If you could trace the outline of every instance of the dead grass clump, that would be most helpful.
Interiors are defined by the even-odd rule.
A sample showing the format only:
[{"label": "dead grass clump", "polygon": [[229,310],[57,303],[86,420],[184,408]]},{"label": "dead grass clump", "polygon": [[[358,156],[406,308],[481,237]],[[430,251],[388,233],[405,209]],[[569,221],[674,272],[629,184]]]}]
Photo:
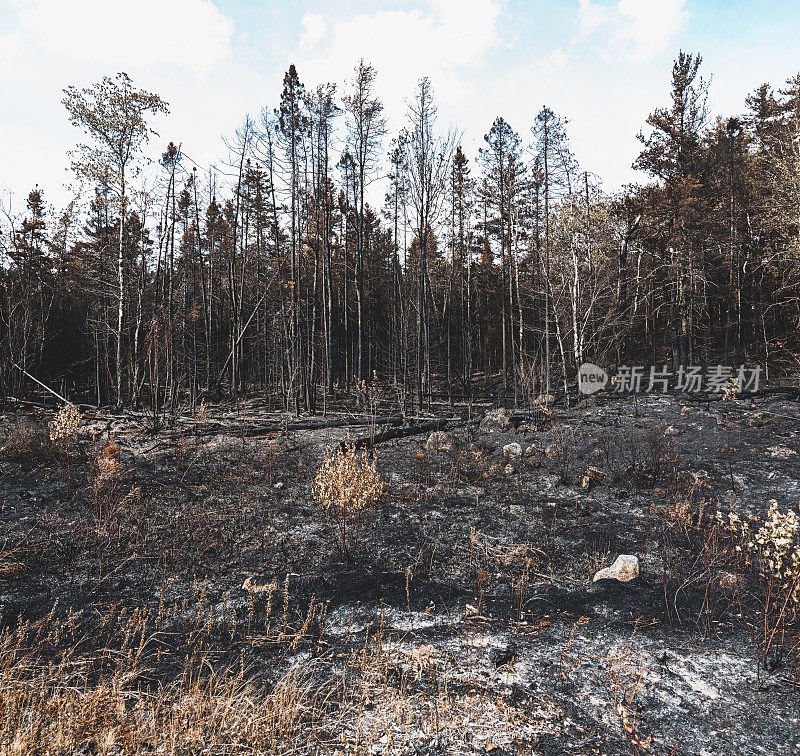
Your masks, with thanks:
[{"label": "dead grass clump", "polygon": [[596,573],[610,563],[612,554],[610,549],[607,543],[593,541],[586,544],[584,560],[582,567],[578,575],[579,579],[585,578],[587,581],[591,581]]},{"label": "dead grass clump", "polygon": [[25,463],[34,463],[44,461],[50,458],[52,450],[52,442],[47,429],[44,425],[31,417],[24,417],[9,424],[8,432],[0,451],[7,460]]},{"label": "dead grass clump", "polygon": [[555,461],[561,483],[566,484],[572,476],[574,460],[575,438],[573,429],[564,429],[556,425],[552,431],[553,443],[548,446],[546,452],[546,456]]},{"label": "dead grass clump", "polygon": [[19,638],[5,632],[0,640],[0,756],[28,753],[67,753],[87,750],[94,753],[137,754],[144,752],[225,754],[271,752],[300,738],[311,689],[296,669],[268,691],[245,679],[244,674],[188,667],[175,682],[146,687],[134,683],[146,670],[128,667],[124,659],[99,680],[92,683],[82,671],[85,665],[69,651],[55,662],[44,663],[16,647]]},{"label": "dead grass clump", "polygon": [[335,535],[340,553],[348,562],[356,553],[368,510],[375,507],[385,496],[386,486],[377,471],[375,458],[356,451],[355,445],[338,446],[333,453],[326,453],[311,489],[320,508],[324,512]]},{"label": "dead grass clump", "polygon": [[124,508],[138,501],[141,489],[124,484],[123,478],[125,470],[121,460],[119,448],[114,443],[108,443],[92,463],[92,473],[91,492],[95,513],[97,536],[98,540],[119,540],[121,535],[121,525],[124,519]]},{"label": "dead grass clump", "polygon": [[635,487],[651,488],[663,482],[674,487],[678,474],[678,456],[670,440],[664,435],[665,429],[660,426],[627,428],[621,430],[605,428],[598,447],[614,477],[621,481],[630,482]]},{"label": "dead grass clump", "polygon": [[567,680],[570,674],[583,665],[603,672],[604,681],[613,712],[612,716],[633,756],[643,756],[650,753],[654,736],[643,734],[643,723],[638,700],[639,695],[647,679],[649,670],[646,661],[646,654],[635,646],[636,629],[625,643],[611,650],[605,655],[590,653],[576,655],[571,658],[571,648],[575,642],[576,630],[588,622],[588,618],[582,617],[574,624],[561,655],[562,681]]},{"label": "dead grass clump", "polygon": [[706,632],[712,632],[716,621],[721,619],[733,605],[733,598],[726,586],[743,565],[740,554],[736,551],[727,531],[710,513],[712,506],[705,498],[696,499],[691,494],[677,496],[668,506],[653,508],[660,523],[660,531],[656,537],[660,554],[661,575],[664,588],[665,604],[671,620],[683,621],[683,605],[691,606],[691,596],[699,600],[697,620]]},{"label": "dead grass clump", "polygon": [[26,568],[25,557],[27,550],[24,546],[20,545],[10,546],[7,538],[0,546],[0,578],[9,578],[24,572]]},{"label": "dead grass clump", "polygon": [[155,607],[116,605],[99,612],[60,614],[56,605],[45,618],[0,631],[0,755],[82,753],[252,754],[284,752],[286,748],[307,747],[324,735],[316,725],[325,712],[332,691],[314,677],[313,664],[291,663],[274,684],[263,684],[251,676],[244,657],[253,644],[274,649],[280,658],[306,643],[320,617],[320,604],[312,602],[306,613],[285,610],[274,628],[268,615],[263,629],[227,601],[222,609],[208,597],[207,585],[197,586],[193,601],[175,599]]},{"label": "dead grass clump", "polygon": [[800,516],[793,510],[781,511],[776,500],[770,500],[765,519],[747,520],[734,511],[709,517],[709,504],[706,500],[694,501],[690,498],[676,500],[672,506],[662,510],[661,549],[665,598],[670,615],[681,621],[680,599],[690,593],[700,594],[699,619],[710,632],[713,621],[735,607],[751,635],[759,672],[772,672],[780,668],[800,676]]}]

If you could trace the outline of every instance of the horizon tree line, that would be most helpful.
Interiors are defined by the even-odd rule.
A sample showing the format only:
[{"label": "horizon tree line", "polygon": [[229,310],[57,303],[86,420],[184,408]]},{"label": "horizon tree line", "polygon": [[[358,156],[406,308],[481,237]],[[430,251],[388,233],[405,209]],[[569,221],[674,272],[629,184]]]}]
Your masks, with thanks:
[{"label": "horizon tree line", "polygon": [[[147,186],[143,147],[156,136],[148,122],[169,107],[159,95],[138,89],[124,72],[84,89],[66,87],[63,102],[69,119],[87,138],[71,155],[73,170],[86,190],[85,200],[55,212],[37,185],[29,194],[23,214],[6,213],[0,224],[0,395],[23,397],[35,387],[26,372],[74,399],[101,405],[146,407],[158,418],[204,396],[261,392],[286,410],[316,412],[341,395],[360,397],[378,385],[405,409],[421,411],[436,398],[455,402],[487,397],[520,404],[539,392],[568,391],[581,363],[671,365],[758,362],[772,375],[788,375],[797,368],[800,315],[800,73],[776,90],[764,83],[746,98],[743,114],[710,119],[700,56],[681,52],[672,67],[670,101],[652,112],[639,136],[642,147],[635,164],[651,181],[608,194],[596,176],[579,165],[569,146],[568,121],[544,105],[520,134],[501,115],[494,119],[477,154],[469,157],[455,130],[440,126],[431,81],[420,79],[400,133],[391,135],[375,87],[377,70],[361,59],[341,96],[331,82],[307,90],[293,64],[285,74],[277,106],[245,120],[227,143],[231,158],[225,174],[190,164],[179,138],[164,145],[155,185]],[[369,204],[377,181],[386,189],[381,206]]]}]

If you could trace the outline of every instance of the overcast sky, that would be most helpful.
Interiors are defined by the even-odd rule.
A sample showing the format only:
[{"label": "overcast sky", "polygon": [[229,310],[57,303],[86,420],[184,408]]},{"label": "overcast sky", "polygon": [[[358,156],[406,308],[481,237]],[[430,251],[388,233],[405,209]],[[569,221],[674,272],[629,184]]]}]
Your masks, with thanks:
[{"label": "overcast sky", "polygon": [[384,101],[393,133],[402,125],[406,103],[420,75],[430,76],[440,108],[440,121],[463,129],[465,148],[472,159],[494,117],[501,114],[528,143],[534,114],[544,103],[570,120],[569,135],[580,166],[599,175],[609,190],[642,178],[629,168],[638,151],[636,136],[650,110],[667,102],[671,62],[680,49],[702,53],[704,75],[713,76],[710,101],[714,113],[741,113],[745,96],[764,80],[778,86],[799,68],[800,3],[733,0],[413,0],[399,3],[329,0],[309,2],[238,0],[0,0],[0,198],[16,208],[36,182],[45,190],[46,198],[57,206],[69,198],[64,184],[71,180],[67,152],[82,136],[68,123],[60,92],[69,83],[86,87],[104,75],[125,70],[137,86],[160,94],[170,104],[171,114],[154,122],[159,135],[149,150],[154,157],[169,140],[181,142],[187,155],[202,165],[220,162],[226,152],[221,138],[231,135],[246,114],[277,105],[284,70],[294,61],[307,89],[325,81],[337,82],[340,93],[360,56],[378,68],[378,92]]}]

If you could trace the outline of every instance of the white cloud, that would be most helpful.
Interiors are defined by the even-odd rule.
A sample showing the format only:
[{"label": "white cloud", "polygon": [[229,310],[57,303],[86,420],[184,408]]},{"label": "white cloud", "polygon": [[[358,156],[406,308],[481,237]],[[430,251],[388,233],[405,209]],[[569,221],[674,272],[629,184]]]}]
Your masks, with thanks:
[{"label": "white cloud", "polygon": [[398,120],[403,111],[403,101],[412,95],[416,81],[423,75],[431,78],[440,102],[454,106],[463,101],[469,91],[460,73],[480,65],[486,54],[500,43],[498,22],[502,6],[501,0],[432,0],[425,7],[406,10],[385,10],[340,18],[308,13],[303,18],[303,33],[296,51],[296,60],[301,78],[308,82],[334,81],[339,82],[352,80],[354,66],[361,57],[374,66],[378,73],[377,88],[391,119]]},{"label": "white cloud", "polygon": [[134,6],[103,0],[16,0],[19,30],[49,53],[73,59],[105,64],[117,68],[135,66],[146,67],[173,66],[204,73],[230,55],[233,24],[210,0],[139,0]]},{"label": "white cloud", "polygon": [[220,159],[222,134],[230,134],[251,105],[252,94],[261,90],[260,72],[247,70],[232,53],[233,23],[209,0],[141,0],[135,8],[117,2],[94,0],[12,0],[0,32],[0,97],[15,107],[0,109],[0,202],[12,189],[16,202],[37,182],[44,188],[46,199],[61,207],[70,197],[63,185],[74,180],[69,168],[68,151],[85,137],[69,123],[61,102],[66,85],[89,86],[103,77],[124,69],[137,87],[160,94],[170,103],[170,115],[152,120],[160,136],[154,137],[145,153],[157,157],[168,139],[184,143],[187,154],[204,163]]},{"label": "white cloud", "polygon": [[324,38],[327,32],[327,21],[324,15],[314,13],[309,11],[305,13],[301,20],[303,31],[299,46],[299,52],[303,55],[313,50]]},{"label": "white cloud", "polygon": [[[251,12],[236,17],[237,28],[208,0],[142,0],[135,10],[124,10],[116,0],[4,0],[0,33],[0,98],[10,106],[0,110],[0,201],[7,202],[10,188],[18,205],[36,181],[44,188],[48,200],[62,206],[69,197],[60,186],[71,178],[67,153],[83,136],[68,123],[61,101],[65,85],[89,86],[103,75],[125,69],[138,87],[161,94],[170,104],[171,114],[152,123],[159,133],[146,150],[155,158],[170,138],[181,143],[186,154],[203,166],[221,161],[226,152],[220,136],[231,134],[246,113],[277,105],[283,73],[293,61],[307,87],[334,81],[342,95],[361,56],[377,67],[377,90],[386,107],[390,139],[404,123],[405,109],[420,75],[431,77],[443,129],[452,124],[464,131],[464,147],[473,162],[494,117],[502,114],[527,144],[534,115],[544,103],[570,119],[569,132],[575,152],[585,168],[601,174],[611,188],[635,177],[629,166],[640,148],[635,136],[650,111],[667,99],[670,63],[687,25],[686,0],[581,0],[574,27],[544,36],[552,6],[535,15],[525,3],[504,4],[503,0],[404,0],[375,11],[366,0],[344,3],[356,12],[321,3],[329,11],[306,12],[284,0],[270,0],[263,22],[255,23]],[[742,41],[709,39],[703,47],[705,72],[716,74],[712,102],[719,113],[740,111],[744,95],[763,79],[779,83],[796,64],[796,50],[788,28],[782,33]],[[760,64],[747,68],[745,50]],[[225,10],[234,15],[238,4],[230,1]],[[703,22],[700,9],[690,23]]]},{"label": "white cloud", "polygon": [[615,6],[605,5],[593,0],[580,0],[578,19],[581,37],[598,36],[603,40],[602,50],[609,56],[622,56],[631,62],[638,63],[648,62],[666,50],[674,36],[687,22],[689,15],[685,8],[686,0],[619,0]]}]

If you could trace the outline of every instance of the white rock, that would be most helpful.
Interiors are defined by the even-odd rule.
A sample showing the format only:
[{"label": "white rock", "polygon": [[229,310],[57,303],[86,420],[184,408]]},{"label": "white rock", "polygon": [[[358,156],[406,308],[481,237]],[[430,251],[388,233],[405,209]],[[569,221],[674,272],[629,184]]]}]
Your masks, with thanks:
[{"label": "white rock", "polygon": [[605,579],[614,579],[623,582],[629,582],[639,576],[639,560],[637,556],[624,554],[618,556],[612,565],[598,571],[593,578],[593,582]]},{"label": "white rock", "polygon": [[508,444],[503,447],[503,457],[517,457],[522,456],[522,449],[521,444],[514,442]]},{"label": "white rock", "polygon": [[434,431],[429,436],[426,443],[426,451],[453,451],[455,448],[455,443],[452,436],[448,433],[444,431]]}]

